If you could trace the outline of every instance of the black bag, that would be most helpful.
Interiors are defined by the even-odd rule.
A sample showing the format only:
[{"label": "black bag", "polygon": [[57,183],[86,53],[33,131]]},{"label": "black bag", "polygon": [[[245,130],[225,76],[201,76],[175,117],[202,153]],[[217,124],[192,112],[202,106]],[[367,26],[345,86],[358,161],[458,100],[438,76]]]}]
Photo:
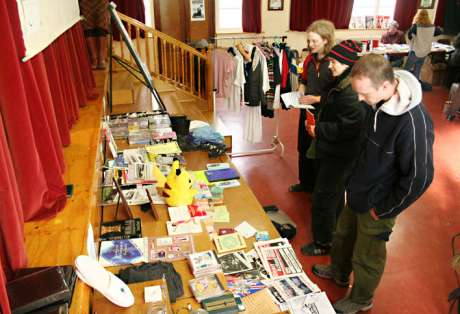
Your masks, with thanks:
[{"label": "black bag", "polygon": [[165,262],[156,262],[154,263],[145,263],[139,266],[134,266],[126,268],[120,271],[117,276],[124,282],[127,284],[162,279],[164,275],[167,284],[169,298],[173,304],[179,296],[180,297],[184,294],[182,280],[180,275],[174,268],[173,264]]},{"label": "black bag", "polygon": [[272,222],[282,238],[286,238],[289,240],[293,239],[296,234],[296,225],[290,218],[290,217],[276,206],[274,205],[263,206],[265,212],[269,217]]}]

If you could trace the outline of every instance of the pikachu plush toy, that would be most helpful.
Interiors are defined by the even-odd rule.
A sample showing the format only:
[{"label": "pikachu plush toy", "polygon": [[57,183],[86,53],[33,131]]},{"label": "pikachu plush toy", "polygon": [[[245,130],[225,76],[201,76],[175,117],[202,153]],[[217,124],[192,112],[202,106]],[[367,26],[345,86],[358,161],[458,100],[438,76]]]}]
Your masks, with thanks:
[{"label": "pikachu plush toy", "polygon": [[190,176],[185,170],[179,167],[179,161],[175,160],[172,165],[171,171],[167,177],[165,185],[163,191],[163,196],[168,206],[177,206],[188,205],[192,204],[194,196],[197,192],[196,190],[192,188],[192,181]]}]

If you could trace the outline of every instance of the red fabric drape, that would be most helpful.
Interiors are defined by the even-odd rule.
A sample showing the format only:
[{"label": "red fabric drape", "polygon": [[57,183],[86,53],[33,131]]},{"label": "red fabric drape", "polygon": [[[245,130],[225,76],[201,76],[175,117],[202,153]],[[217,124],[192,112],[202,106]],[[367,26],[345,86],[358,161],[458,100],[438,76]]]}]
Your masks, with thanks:
[{"label": "red fabric drape", "polygon": [[310,24],[316,20],[321,19],[326,19],[332,21],[337,29],[344,29],[348,28],[351,17],[353,6],[353,0],[343,0],[339,1],[333,0],[291,0],[290,19],[290,30],[301,31],[305,31]]},{"label": "red fabric drape", "polygon": [[27,266],[23,229],[24,221],[51,217],[64,207],[66,201],[64,184],[62,175],[65,169],[62,146],[70,143],[69,129],[78,117],[79,106],[86,103],[86,97],[91,94],[95,86],[87,56],[80,23],[76,25],[62,35],[41,53],[24,63],[20,59],[25,53],[24,45],[18,13],[17,2],[0,0],[0,26],[2,30],[2,39],[0,43],[0,136],[0,169],[2,176],[0,183],[0,308],[3,313],[10,313],[5,292],[5,276],[20,268]]},{"label": "red fabric drape", "polygon": [[0,313],[7,314],[11,312],[10,310],[7,292],[5,287],[6,279],[2,268],[0,263]]},{"label": "red fabric drape", "polygon": [[242,5],[242,26],[243,32],[261,33],[262,29],[261,24],[261,0],[243,0]]},{"label": "red fabric drape", "polygon": [[394,15],[394,20],[398,21],[401,30],[406,31],[409,29],[412,24],[412,20],[416,13],[418,8],[419,0],[396,0]]},{"label": "red fabric drape", "polygon": [[436,10],[436,14],[434,22],[435,25],[443,27],[444,25],[445,7],[446,1],[444,0],[438,0],[437,8]]},{"label": "red fabric drape", "polygon": [[25,248],[23,242],[24,235],[23,232],[23,209],[17,183],[12,161],[9,150],[3,122],[3,118],[0,112],[0,171],[2,174],[2,180],[0,180],[0,262],[0,267],[9,273],[19,268],[26,266],[27,262]]}]

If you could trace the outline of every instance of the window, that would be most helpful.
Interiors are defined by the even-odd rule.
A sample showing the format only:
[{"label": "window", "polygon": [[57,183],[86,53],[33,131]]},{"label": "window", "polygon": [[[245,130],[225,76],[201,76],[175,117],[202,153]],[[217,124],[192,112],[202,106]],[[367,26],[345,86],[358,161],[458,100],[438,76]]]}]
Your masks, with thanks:
[{"label": "window", "polygon": [[396,3],[396,0],[354,0],[352,13],[352,17],[350,21],[350,28],[359,29],[365,29],[363,28],[372,29],[387,28],[387,23],[393,19],[394,11]]},{"label": "window", "polygon": [[242,1],[228,0],[216,0],[216,33],[237,32],[242,32]]}]

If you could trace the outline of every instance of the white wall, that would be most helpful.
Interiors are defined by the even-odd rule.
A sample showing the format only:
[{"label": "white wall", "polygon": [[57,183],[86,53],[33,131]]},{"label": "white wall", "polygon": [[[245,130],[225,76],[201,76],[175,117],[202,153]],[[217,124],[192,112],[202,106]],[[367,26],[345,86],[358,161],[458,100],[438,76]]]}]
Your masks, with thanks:
[{"label": "white wall", "polygon": [[[290,7],[291,0],[284,0],[284,7],[283,11],[267,11],[267,4],[268,0],[262,0],[262,34],[259,34],[261,38],[264,36],[280,36],[287,35],[288,37],[287,41],[291,48],[296,49],[300,52],[306,45],[306,41],[305,32],[289,31]],[[380,38],[384,30],[347,30],[343,29],[341,30],[337,30],[336,35],[337,40],[352,39],[361,40],[359,39]],[[233,40],[218,40],[218,46],[224,47],[233,45]],[[226,34],[218,35],[218,37],[227,36],[253,36],[258,34],[244,33],[237,34]],[[435,0],[435,7],[433,10],[429,10],[430,16],[434,19],[436,9],[438,0]]]}]

